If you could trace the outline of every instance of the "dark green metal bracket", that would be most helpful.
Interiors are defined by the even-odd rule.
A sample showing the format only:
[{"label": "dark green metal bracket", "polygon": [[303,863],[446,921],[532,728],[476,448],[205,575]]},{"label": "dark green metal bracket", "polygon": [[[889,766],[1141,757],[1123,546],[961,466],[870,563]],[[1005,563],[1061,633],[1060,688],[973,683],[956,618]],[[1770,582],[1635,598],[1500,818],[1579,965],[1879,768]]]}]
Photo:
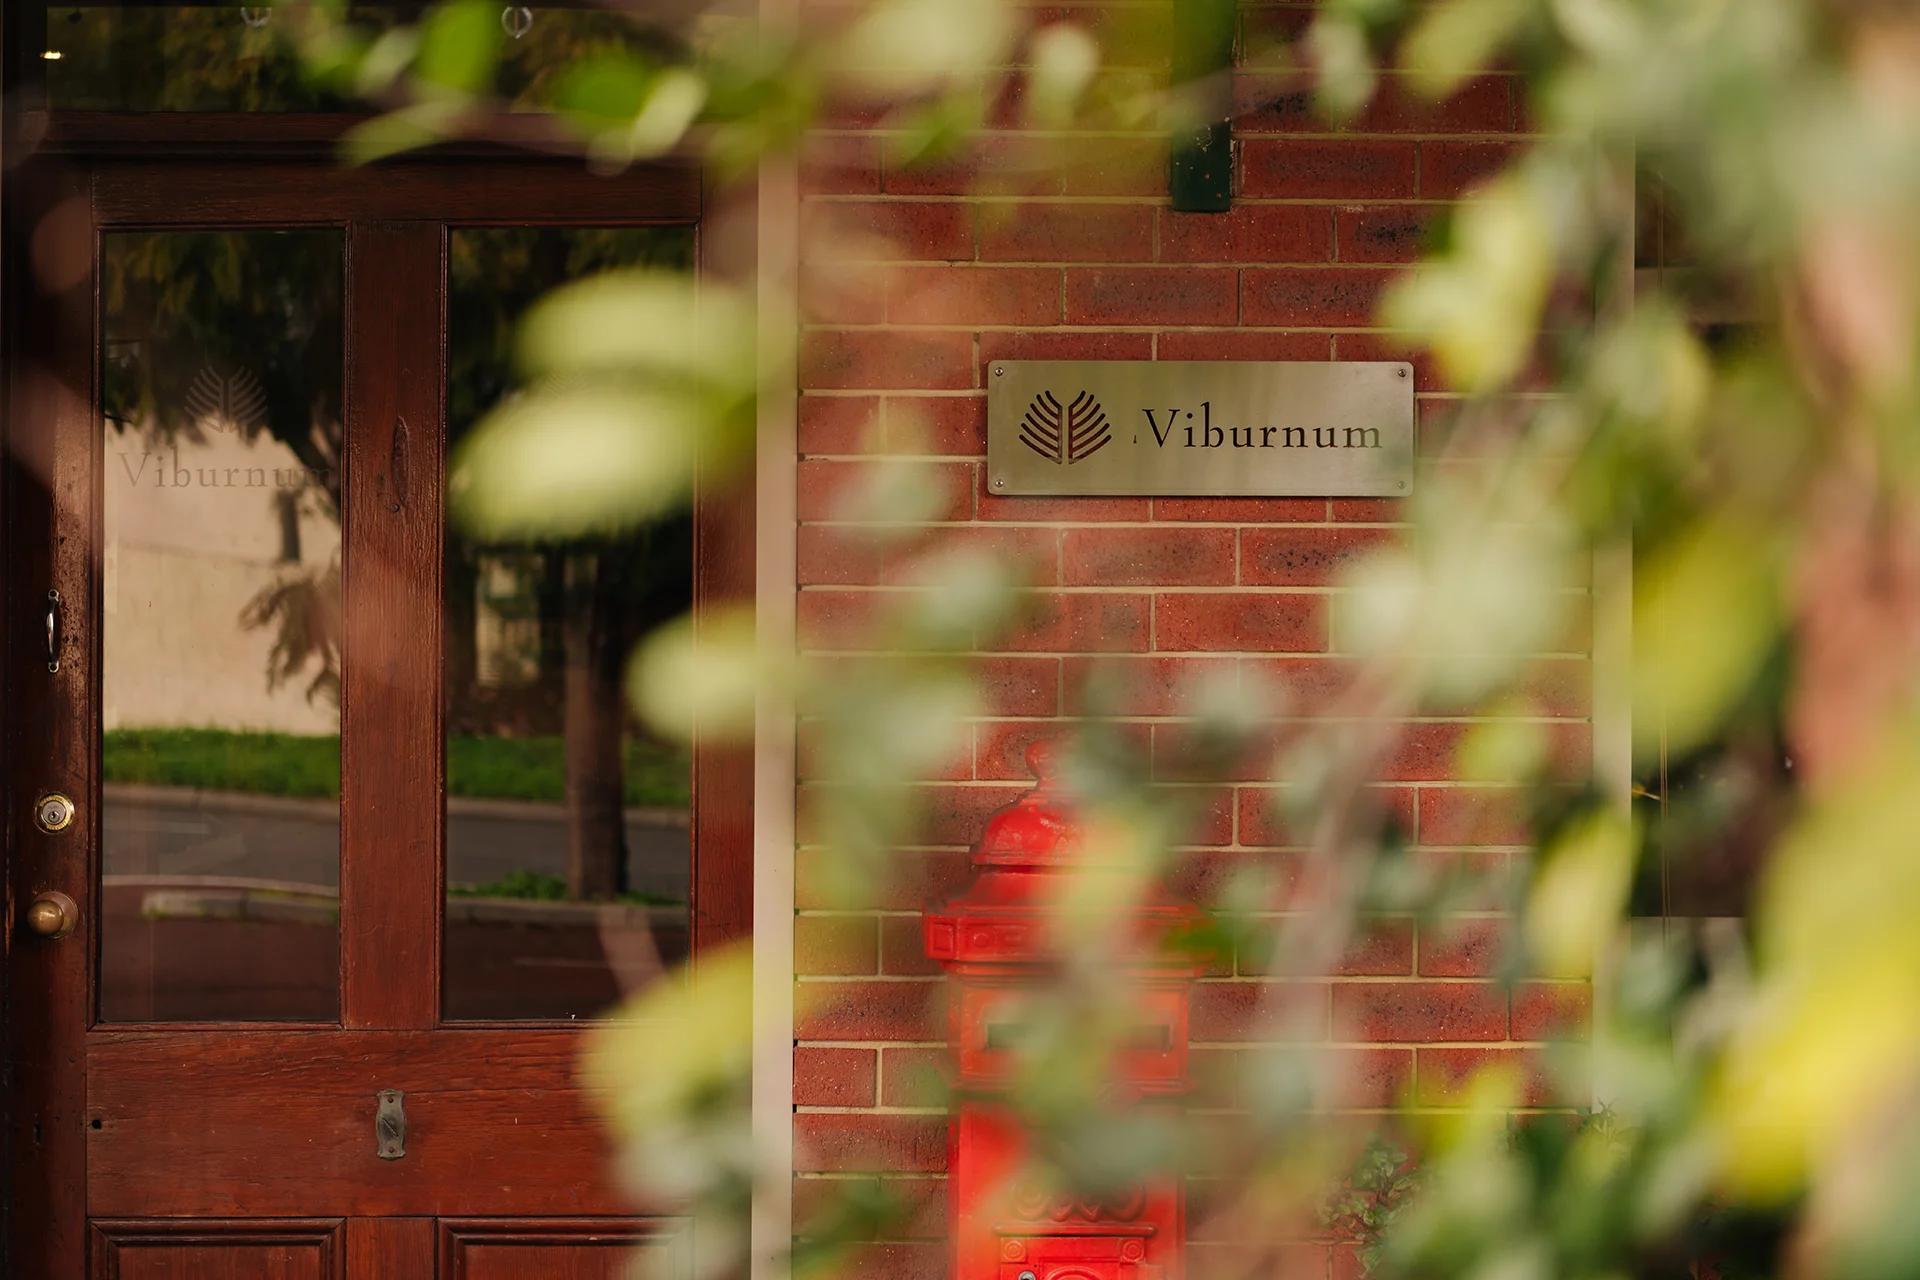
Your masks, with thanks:
[{"label": "dark green metal bracket", "polygon": [[1224,212],[1230,210],[1232,193],[1232,71],[1236,13],[1236,0],[1173,0],[1173,82],[1182,117],[1170,136],[1169,191],[1173,209],[1190,212]]}]

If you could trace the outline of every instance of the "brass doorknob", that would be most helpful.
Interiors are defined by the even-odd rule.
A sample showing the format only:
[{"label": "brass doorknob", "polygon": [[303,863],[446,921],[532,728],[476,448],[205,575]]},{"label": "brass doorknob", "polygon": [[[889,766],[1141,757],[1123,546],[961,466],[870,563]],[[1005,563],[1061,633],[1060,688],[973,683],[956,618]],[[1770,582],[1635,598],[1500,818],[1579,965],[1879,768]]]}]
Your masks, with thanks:
[{"label": "brass doorknob", "polygon": [[72,933],[78,922],[78,907],[70,897],[58,891],[50,891],[36,896],[26,908],[26,923],[29,931],[44,938],[59,939]]}]

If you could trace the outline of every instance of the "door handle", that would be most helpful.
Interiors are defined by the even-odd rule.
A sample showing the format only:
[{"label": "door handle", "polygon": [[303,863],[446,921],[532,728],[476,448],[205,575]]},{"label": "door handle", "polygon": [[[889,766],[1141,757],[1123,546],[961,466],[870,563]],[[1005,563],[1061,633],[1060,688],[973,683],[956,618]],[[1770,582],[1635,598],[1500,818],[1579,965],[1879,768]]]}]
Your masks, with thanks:
[{"label": "door handle", "polygon": [[45,619],[45,635],[48,673],[58,673],[60,665],[61,620],[60,616],[61,596],[57,590],[51,588],[47,593],[47,605]]},{"label": "door handle", "polygon": [[71,897],[58,891],[49,891],[37,895],[29,904],[26,911],[26,925],[29,932],[49,940],[57,940],[71,934],[78,925],[79,909]]}]

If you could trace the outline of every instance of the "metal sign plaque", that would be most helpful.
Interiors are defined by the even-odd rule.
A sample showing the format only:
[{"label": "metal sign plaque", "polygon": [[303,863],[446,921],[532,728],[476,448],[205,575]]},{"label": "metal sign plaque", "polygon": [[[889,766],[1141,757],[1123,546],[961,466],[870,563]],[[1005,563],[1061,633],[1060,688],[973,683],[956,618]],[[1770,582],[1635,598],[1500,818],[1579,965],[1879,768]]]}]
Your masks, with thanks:
[{"label": "metal sign plaque", "polygon": [[1292,496],[1406,496],[1412,489],[1414,447],[1414,397],[1411,365],[1404,362],[1000,361],[988,369],[988,471],[990,492],[1006,495]]}]

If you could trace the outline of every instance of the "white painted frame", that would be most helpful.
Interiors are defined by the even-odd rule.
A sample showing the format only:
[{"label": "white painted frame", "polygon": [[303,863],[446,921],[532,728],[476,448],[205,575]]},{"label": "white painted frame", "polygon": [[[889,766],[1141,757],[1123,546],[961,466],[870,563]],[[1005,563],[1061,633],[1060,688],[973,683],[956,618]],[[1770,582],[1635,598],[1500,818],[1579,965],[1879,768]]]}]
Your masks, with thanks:
[{"label": "white painted frame", "polygon": [[[790,1270],[794,1157],[793,1095],[796,716],[784,676],[797,649],[797,386],[778,353],[790,350],[799,326],[795,292],[798,259],[799,165],[790,155],[764,163],[758,177],[756,287],[763,378],[756,432],[755,607],[756,635],[766,677],[760,681],[755,714],[753,803],[753,994],[751,1128],[759,1169],[750,1213],[749,1280],[782,1280]],[[761,21],[774,36],[794,22],[794,0],[760,0]]]}]

